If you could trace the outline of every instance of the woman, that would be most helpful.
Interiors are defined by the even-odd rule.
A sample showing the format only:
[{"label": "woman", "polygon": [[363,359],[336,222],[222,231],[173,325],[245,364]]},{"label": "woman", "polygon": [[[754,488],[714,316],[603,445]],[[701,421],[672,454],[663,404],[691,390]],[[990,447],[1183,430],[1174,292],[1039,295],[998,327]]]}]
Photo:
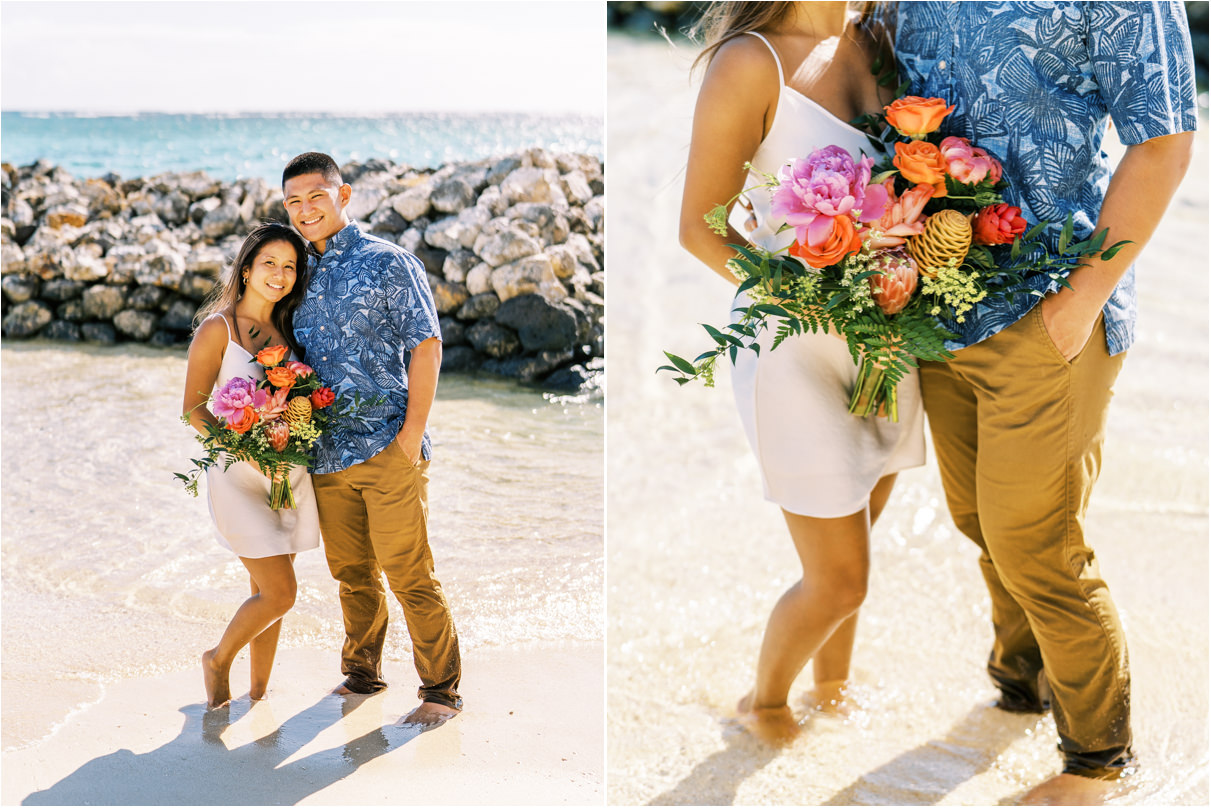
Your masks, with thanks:
[{"label": "woman", "polygon": [[[296,589],[293,562],[295,553],[319,546],[318,518],[309,474],[305,467],[293,467],[288,475],[297,501],[295,509],[273,510],[267,505],[271,481],[255,464],[241,461],[227,468],[213,467],[207,471],[208,498],[219,544],[235,553],[250,573],[251,594],[232,618],[218,644],[201,655],[208,707],[217,708],[230,700],[229,671],[236,654],[246,645],[250,646],[251,670],[250,699],[264,699],[281,628],[281,618],[293,606]],[[243,243],[228,278],[198,315],[199,321],[189,352],[183,410],[199,433],[219,421],[204,405],[212,392],[235,376],[264,380],[264,369],[253,358],[257,351],[269,345],[286,345],[297,355],[291,319],[307,287],[307,253],[302,238],[282,224],[265,224],[255,229]]]},{"label": "woman", "polygon": [[[924,463],[923,419],[915,374],[900,383],[900,423],[877,417],[862,419],[847,412],[857,368],[842,339],[821,333],[793,338],[771,352],[767,333],[760,356],[742,350],[731,375],[738,409],[762,472],[766,498],[780,505],[803,569],[803,578],[783,595],[770,615],[758,661],[756,687],[737,705],[742,723],[758,737],[777,744],[791,739],[799,728],[787,703],[790,685],[809,660],[813,660],[816,705],[836,705],[844,696],[859,607],[865,596],[869,566],[869,531],[890,495],[897,471]],[[762,181],[742,170],[747,160],[759,171],[775,174],[789,160],[828,145],[842,146],[853,154],[870,149],[866,136],[845,122],[893,100],[879,88],[871,69],[878,50],[869,22],[872,3],[853,14],[845,2],[753,3],[714,3],[701,24],[707,46],[699,58],[708,64],[697,102],[681,212],[680,235],[683,246],[735,286],[738,282],[725,265],[735,252],[727,244],[748,241],[772,250],[789,246],[794,231],[777,234],[780,222],[769,220],[769,199],[763,189],[733,208],[729,236],[718,236],[705,225],[703,217],[713,206]],[[748,305],[743,294],[732,307]]]}]

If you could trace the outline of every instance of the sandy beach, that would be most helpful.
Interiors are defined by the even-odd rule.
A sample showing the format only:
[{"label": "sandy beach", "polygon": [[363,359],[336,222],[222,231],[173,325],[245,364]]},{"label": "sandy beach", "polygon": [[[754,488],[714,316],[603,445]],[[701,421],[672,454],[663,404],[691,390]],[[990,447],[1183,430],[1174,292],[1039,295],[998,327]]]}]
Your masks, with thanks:
[{"label": "sandy beach", "polygon": [[431,421],[435,455],[431,487],[430,545],[461,636],[465,712],[424,735],[392,725],[415,706],[418,682],[400,607],[391,599],[385,674],[389,690],[371,697],[335,697],[343,632],[337,594],[321,551],[305,551],[296,560],[299,595],[286,620],[267,702],[249,702],[247,652],[238,657],[231,677],[234,700],[228,709],[204,710],[199,654],[213,645],[247,591],[247,572],[213,540],[205,497],[191,499],[172,478],[200,449],[176,417],[185,365],[183,353],[137,346],[84,347],[37,341],[3,346],[3,589],[3,772],[0,802],[13,804],[600,804],[604,800],[602,534],[602,403],[599,396],[564,400],[497,379],[444,376]]},{"label": "sandy beach", "polygon": [[[811,677],[801,676],[791,700],[806,730],[787,750],[773,751],[752,740],[732,719],[734,702],[751,687],[762,630],[774,601],[798,576],[797,562],[778,509],[762,499],[760,477],[733,406],[728,373],[721,369],[717,389],[681,388],[656,371],[665,349],[691,357],[710,345],[697,323],[724,321],[730,300],[729,287],[677,246],[677,215],[696,87],[687,77],[694,49],[612,35],[609,44],[608,163],[610,167],[608,350],[610,371],[607,425],[608,799],[620,804],[984,805],[1010,803],[1028,787],[1060,771],[1053,718],[1007,714],[991,707],[995,693],[983,669],[992,638],[988,597],[978,570],[976,549],[949,521],[935,463],[903,473],[872,539],[872,573],[854,655],[855,711],[848,719],[808,713],[801,696]],[[1204,805],[1208,799],[1207,299],[1208,139],[1204,128],[1186,181],[1138,268],[1140,305],[1137,339],[1116,386],[1102,471],[1086,523],[1126,628],[1131,658],[1135,749],[1143,766],[1125,803]]]}]

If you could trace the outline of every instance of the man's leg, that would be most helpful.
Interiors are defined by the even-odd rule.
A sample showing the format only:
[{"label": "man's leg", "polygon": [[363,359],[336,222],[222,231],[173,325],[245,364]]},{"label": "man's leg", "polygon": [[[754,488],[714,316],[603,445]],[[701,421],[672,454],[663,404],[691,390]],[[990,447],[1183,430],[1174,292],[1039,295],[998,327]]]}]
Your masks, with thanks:
[{"label": "man's leg", "polygon": [[976,472],[978,445],[978,409],[975,391],[960,371],[963,351],[949,363],[922,362],[920,374],[923,401],[928,415],[931,434],[950,513],[958,529],[981,549],[980,565],[991,599],[995,641],[988,660],[988,672],[1002,693],[997,706],[1013,712],[1043,712],[1045,706],[1039,692],[1039,679],[1043,668],[1041,656],[1024,611],[1006,589],[988,554],[977,511]]},{"label": "man's leg", "polygon": [[381,657],[386,635],[388,612],[378,564],[371,545],[365,505],[360,491],[355,488],[352,480],[358,465],[340,472],[314,475],[313,482],[325,552],[331,574],[339,583],[339,593],[346,634],[342,652],[342,671],[347,677],[344,687],[355,693],[373,693],[388,686],[381,676]]},{"label": "man's leg", "polygon": [[422,683],[419,693],[421,700],[460,710],[462,701],[457,691],[461,676],[461,665],[457,635],[450,611],[435,572],[427,534],[427,506],[428,461],[421,460],[417,467],[409,463],[398,443],[394,442],[364,464],[358,483],[364,498],[374,552],[387,578],[388,584],[402,606],[413,646],[414,663]]},{"label": "man's leg", "polygon": [[1083,352],[1071,362],[1065,361],[1048,338],[1037,307],[1021,321],[995,337],[963,351],[962,373],[974,383],[980,411],[976,476],[977,507],[989,557],[1007,591],[1022,607],[1042,654],[1067,773],[1098,779],[1116,779],[1130,763],[1129,682],[1125,641],[1114,605],[1084,534],[1084,516],[1094,481],[1098,475],[1107,408],[1123,357],[1109,357],[1100,322]]}]

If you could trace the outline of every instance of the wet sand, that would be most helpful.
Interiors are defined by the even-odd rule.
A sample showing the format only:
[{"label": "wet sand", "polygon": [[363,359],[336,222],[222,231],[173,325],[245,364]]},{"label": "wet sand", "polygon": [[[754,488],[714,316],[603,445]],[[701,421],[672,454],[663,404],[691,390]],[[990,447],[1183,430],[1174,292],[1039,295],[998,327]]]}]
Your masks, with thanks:
[{"label": "wet sand", "polygon": [[[977,565],[977,549],[950,524],[935,463],[903,473],[872,539],[871,587],[861,615],[853,667],[858,712],[846,719],[807,713],[801,698],[811,679],[805,671],[790,698],[806,732],[780,753],[763,747],[737,727],[731,709],[750,687],[764,623],[776,599],[797,577],[797,562],[778,509],[762,499],[760,477],[733,406],[728,373],[721,368],[717,389],[681,388],[656,370],[666,349],[690,357],[710,344],[697,323],[723,321],[731,298],[727,285],[677,246],[677,214],[696,88],[687,80],[693,50],[614,36],[609,41],[608,158],[610,169],[609,401],[607,418],[608,800],[623,804],[981,805],[1008,802],[1061,768],[1052,718],[1008,715],[991,707],[995,693],[983,670],[992,637],[988,599]],[[1204,805],[1208,801],[1207,296],[1207,136],[1204,128],[1189,175],[1138,269],[1140,304],[1137,338],[1116,387],[1101,475],[1087,521],[1098,556],[1125,625],[1131,655],[1135,746],[1143,767],[1128,803]]]},{"label": "wet sand", "polygon": [[185,365],[183,353],[135,346],[93,347],[6,342],[3,348],[3,519],[0,605],[3,615],[3,767],[0,802],[114,804],[443,804],[601,804],[604,797],[601,400],[555,399],[493,378],[444,377],[432,417],[435,453],[431,476],[430,544],[461,637],[465,712],[447,724],[421,736],[390,726],[415,706],[418,683],[401,609],[391,598],[384,664],[389,690],[368,699],[325,695],[338,684],[343,627],[336,589],[320,550],[302,552],[295,561],[299,597],[286,617],[268,700],[249,709],[247,651],[238,655],[230,682],[237,699],[229,710],[206,713],[199,655],[214,644],[248,589],[247,572],[213,537],[205,497],[190,498],[171,477],[200,452],[189,430],[176,419]]}]

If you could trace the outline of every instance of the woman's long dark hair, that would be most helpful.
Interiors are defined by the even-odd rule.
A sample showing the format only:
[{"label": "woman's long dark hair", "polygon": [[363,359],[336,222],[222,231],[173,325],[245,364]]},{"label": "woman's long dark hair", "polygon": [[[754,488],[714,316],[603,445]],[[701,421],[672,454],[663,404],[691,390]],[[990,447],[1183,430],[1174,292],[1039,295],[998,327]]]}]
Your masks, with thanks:
[{"label": "woman's long dark hair", "polygon": [[253,230],[244,241],[224,281],[217,285],[194,316],[195,333],[198,325],[208,317],[216,313],[231,313],[234,321],[234,307],[244,294],[247,287],[243,272],[250,268],[261,249],[270,242],[283,241],[291,245],[296,253],[296,277],[294,285],[289,293],[275,304],[270,320],[285,339],[289,348],[297,355],[301,356],[302,351],[295,341],[293,330],[293,315],[305,295],[310,275],[307,245],[303,238],[291,228],[279,223],[264,223]]},{"label": "woman's long dark hair", "polygon": [[[789,15],[795,6],[795,2],[746,2],[738,0],[725,0],[709,4],[701,17],[689,32],[690,38],[702,41],[704,48],[695,59],[691,71],[703,64],[709,64],[722,45],[750,31],[757,31],[776,25]],[[886,48],[894,14],[894,3],[868,1],[862,2],[851,2],[850,7],[859,10],[858,24],[868,29],[881,47]]]}]

